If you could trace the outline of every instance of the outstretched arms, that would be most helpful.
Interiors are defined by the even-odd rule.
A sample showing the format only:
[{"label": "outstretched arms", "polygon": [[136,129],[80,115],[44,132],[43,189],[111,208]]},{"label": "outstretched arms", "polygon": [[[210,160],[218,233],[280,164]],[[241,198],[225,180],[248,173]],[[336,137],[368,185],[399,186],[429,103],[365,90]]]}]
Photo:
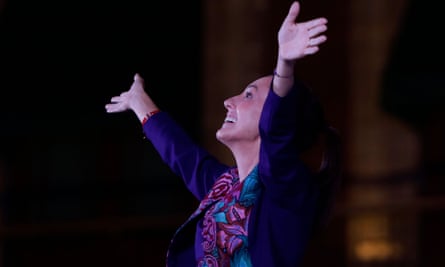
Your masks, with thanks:
[{"label": "outstretched arms", "polygon": [[295,22],[300,12],[300,5],[298,1],[293,2],[285,19],[284,20],[278,33],[278,42],[279,48],[273,84],[273,88],[276,94],[280,96],[285,96],[289,91],[294,81],[294,65],[297,60],[306,56],[314,54],[319,51],[319,45],[325,42],[328,38],[323,34],[327,29],[327,19],[323,17],[316,18],[305,22]]}]

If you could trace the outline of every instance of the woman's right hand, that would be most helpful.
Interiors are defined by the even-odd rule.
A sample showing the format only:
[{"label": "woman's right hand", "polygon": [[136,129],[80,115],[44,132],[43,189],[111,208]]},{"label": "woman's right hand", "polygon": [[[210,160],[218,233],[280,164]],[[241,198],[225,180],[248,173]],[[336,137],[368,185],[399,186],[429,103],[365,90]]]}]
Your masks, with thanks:
[{"label": "woman's right hand", "polygon": [[122,112],[128,110],[132,110],[136,115],[141,122],[147,114],[159,109],[156,105],[152,100],[147,94],[144,89],[145,84],[143,79],[140,75],[136,73],[134,77],[134,80],[129,90],[122,93],[118,96],[112,97],[110,103],[106,104],[105,108],[108,113],[113,113]]}]

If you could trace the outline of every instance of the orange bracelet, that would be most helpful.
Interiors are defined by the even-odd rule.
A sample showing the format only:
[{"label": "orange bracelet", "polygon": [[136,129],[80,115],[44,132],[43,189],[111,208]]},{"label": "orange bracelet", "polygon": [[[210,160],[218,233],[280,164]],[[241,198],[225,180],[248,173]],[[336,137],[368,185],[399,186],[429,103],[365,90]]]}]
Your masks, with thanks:
[{"label": "orange bracelet", "polygon": [[155,114],[160,112],[160,110],[158,109],[155,110],[148,113],[146,113],[146,115],[143,119],[141,123],[142,125],[142,126],[147,122],[149,118]]}]

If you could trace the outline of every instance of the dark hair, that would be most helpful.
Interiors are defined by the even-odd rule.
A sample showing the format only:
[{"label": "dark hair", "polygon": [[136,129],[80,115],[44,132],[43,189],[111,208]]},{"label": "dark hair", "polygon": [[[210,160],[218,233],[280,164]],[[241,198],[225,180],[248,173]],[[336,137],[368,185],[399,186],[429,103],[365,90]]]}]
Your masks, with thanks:
[{"label": "dark hair", "polygon": [[298,142],[297,147],[300,152],[304,152],[312,148],[321,138],[323,141],[323,153],[319,169],[314,174],[314,178],[319,187],[320,193],[315,216],[315,224],[314,233],[326,227],[331,217],[335,199],[341,183],[341,142],[339,132],[326,121],[324,114],[323,108],[316,94],[307,86],[301,83],[301,81],[295,81],[300,84],[299,89],[299,110],[299,120],[298,125],[300,125]]},{"label": "dark hair", "polygon": [[320,189],[320,194],[315,221],[316,221],[316,226],[315,230],[320,230],[326,227],[331,218],[332,212],[337,194],[340,188],[342,172],[341,171],[341,145],[340,136],[336,128],[329,126],[324,130],[324,148],[321,165],[319,170],[315,177]]}]

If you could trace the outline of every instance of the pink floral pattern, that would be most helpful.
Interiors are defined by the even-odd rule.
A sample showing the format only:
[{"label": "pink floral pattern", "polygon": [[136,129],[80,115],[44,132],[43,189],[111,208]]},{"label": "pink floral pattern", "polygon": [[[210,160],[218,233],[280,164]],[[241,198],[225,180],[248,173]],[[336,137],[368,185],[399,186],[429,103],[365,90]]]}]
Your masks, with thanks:
[{"label": "pink floral pattern", "polygon": [[199,262],[198,267],[217,267],[219,266],[217,261],[215,257],[207,256],[206,256]]},{"label": "pink floral pattern", "polygon": [[219,179],[218,178],[206,198],[215,200],[220,199],[226,195],[238,181],[234,181],[234,178],[226,174],[222,175]]},{"label": "pink floral pattern", "polygon": [[199,262],[198,266],[202,267],[219,266],[217,267],[238,266],[242,266],[238,263],[242,262],[244,266],[250,266],[250,259],[247,251],[248,241],[248,226],[249,218],[252,208],[260,189],[257,177],[257,168],[241,183],[236,172],[226,173],[218,178],[208,195],[203,201],[207,204],[213,203],[211,207],[205,214],[203,221],[203,226],[202,235],[203,239],[202,246],[204,252],[204,256]]},{"label": "pink floral pattern", "polygon": [[207,215],[204,219],[203,225],[203,229],[202,233],[204,240],[202,244],[203,249],[205,252],[209,252],[213,250],[215,248],[216,240],[215,238],[216,234],[216,223],[213,217]]}]

